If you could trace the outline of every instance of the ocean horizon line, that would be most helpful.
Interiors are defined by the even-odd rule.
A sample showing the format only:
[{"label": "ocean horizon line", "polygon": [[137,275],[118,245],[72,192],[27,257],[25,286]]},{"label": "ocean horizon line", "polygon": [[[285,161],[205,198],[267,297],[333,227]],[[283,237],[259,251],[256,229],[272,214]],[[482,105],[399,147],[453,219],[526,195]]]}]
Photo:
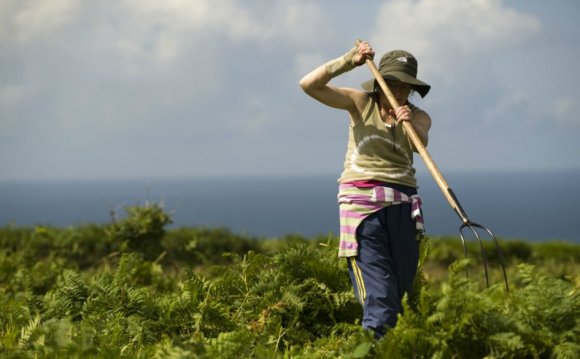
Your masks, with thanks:
[{"label": "ocean horizon line", "polygon": [[[189,175],[146,175],[91,177],[57,177],[35,178],[0,178],[0,184],[23,183],[41,183],[86,182],[105,182],[148,181],[180,181],[213,180],[259,180],[296,179],[319,178],[326,178],[335,177],[337,181],[340,176],[340,171],[333,173],[328,172],[322,173],[296,173],[286,174],[282,173],[266,174],[211,174]],[[543,174],[563,173],[574,174],[580,174],[580,167],[576,168],[517,169],[459,169],[443,170],[439,169],[444,177],[450,176],[473,175],[510,175]],[[416,175],[422,177],[427,177],[432,175],[424,166],[417,169]]]}]

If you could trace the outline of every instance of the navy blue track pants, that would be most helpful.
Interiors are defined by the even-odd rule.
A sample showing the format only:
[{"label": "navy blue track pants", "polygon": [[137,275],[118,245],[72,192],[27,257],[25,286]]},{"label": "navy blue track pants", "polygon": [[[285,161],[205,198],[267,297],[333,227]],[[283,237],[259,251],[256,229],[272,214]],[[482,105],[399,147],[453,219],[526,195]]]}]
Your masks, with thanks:
[{"label": "navy blue track pants", "polygon": [[363,315],[362,326],[366,329],[373,330],[377,338],[383,337],[388,328],[396,326],[397,314],[401,312],[401,301],[405,292],[410,294],[416,274],[419,256],[419,246],[420,242],[417,238],[417,234],[415,221],[411,217],[411,204],[406,204],[387,206],[367,217],[359,226],[356,233],[359,244],[359,256],[347,258],[350,277],[357,297],[363,306]]}]

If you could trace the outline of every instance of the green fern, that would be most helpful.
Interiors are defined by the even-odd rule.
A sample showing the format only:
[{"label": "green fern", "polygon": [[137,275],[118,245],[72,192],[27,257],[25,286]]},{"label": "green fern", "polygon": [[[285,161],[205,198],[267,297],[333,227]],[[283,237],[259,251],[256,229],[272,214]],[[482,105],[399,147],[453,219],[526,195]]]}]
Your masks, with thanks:
[{"label": "green fern", "polygon": [[[415,290],[409,301],[403,300],[404,310],[396,326],[379,342],[360,327],[361,308],[354,297],[344,260],[336,258],[337,237],[331,236],[308,239],[295,235],[281,240],[264,240],[238,236],[226,230],[180,229],[176,234],[160,232],[159,222],[138,235],[155,237],[160,251],[153,256],[128,246],[121,254],[112,252],[122,244],[105,240],[105,228],[111,234],[111,226],[60,229],[45,227],[26,229],[0,228],[0,356],[8,358],[34,357],[149,358],[153,357],[192,358],[433,358],[577,358],[580,329],[580,279],[575,251],[517,243],[506,246],[512,287],[508,294],[499,283],[486,290],[480,278],[465,276],[465,269],[478,260],[450,261],[448,270],[439,266],[455,255],[463,257],[457,241],[429,239],[421,243],[422,252]],[[516,267],[517,259],[528,258],[530,263]],[[543,256],[536,253],[542,248],[548,248]],[[145,218],[136,216],[137,223]]]},{"label": "green fern", "polygon": [[18,343],[18,345],[21,349],[29,347],[32,343],[30,342],[36,338],[35,333],[37,333],[40,326],[41,319],[40,316],[36,316],[29,321],[25,326],[21,328],[21,331]]},{"label": "green fern", "polygon": [[47,293],[44,298],[47,318],[55,318],[72,317],[73,320],[80,320],[83,306],[88,297],[88,288],[81,279],[79,274],[71,270],[65,270],[58,278],[56,283],[52,290]]}]

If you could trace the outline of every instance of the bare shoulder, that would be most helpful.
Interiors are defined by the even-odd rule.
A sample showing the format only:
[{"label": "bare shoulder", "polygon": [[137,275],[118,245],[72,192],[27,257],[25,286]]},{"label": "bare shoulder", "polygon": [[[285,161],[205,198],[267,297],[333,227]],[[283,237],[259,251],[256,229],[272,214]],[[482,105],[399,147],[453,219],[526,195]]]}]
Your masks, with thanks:
[{"label": "bare shoulder", "polygon": [[331,107],[346,110],[351,114],[362,110],[368,101],[368,95],[364,92],[357,89],[346,87],[336,87],[329,85],[327,85],[316,93],[310,95],[319,101]]},{"label": "bare shoulder", "polygon": [[369,102],[372,98],[369,93],[356,89],[352,89],[353,93],[352,97],[355,104],[360,113],[365,109]]}]

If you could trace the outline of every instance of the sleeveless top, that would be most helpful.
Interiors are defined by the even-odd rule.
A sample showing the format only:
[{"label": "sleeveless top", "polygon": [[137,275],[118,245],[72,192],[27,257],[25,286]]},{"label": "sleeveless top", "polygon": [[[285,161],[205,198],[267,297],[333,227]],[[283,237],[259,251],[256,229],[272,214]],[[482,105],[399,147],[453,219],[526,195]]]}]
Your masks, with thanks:
[{"label": "sleeveless top", "polygon": [[[410,141],[405,133],[402,124],[388,126],[382,121],[378,103],[373,96],[369,96],[369,100],[363,112],[360,120],[355,124],[350,126],[347,150],[345,158],[343,171],[338,181],[342,183],[365,180],[372,180],[403,185],[416,188],[417,184],[413,162],[413,153]],[[423,111],[409,103],[413,115],[418,111]]]}]

